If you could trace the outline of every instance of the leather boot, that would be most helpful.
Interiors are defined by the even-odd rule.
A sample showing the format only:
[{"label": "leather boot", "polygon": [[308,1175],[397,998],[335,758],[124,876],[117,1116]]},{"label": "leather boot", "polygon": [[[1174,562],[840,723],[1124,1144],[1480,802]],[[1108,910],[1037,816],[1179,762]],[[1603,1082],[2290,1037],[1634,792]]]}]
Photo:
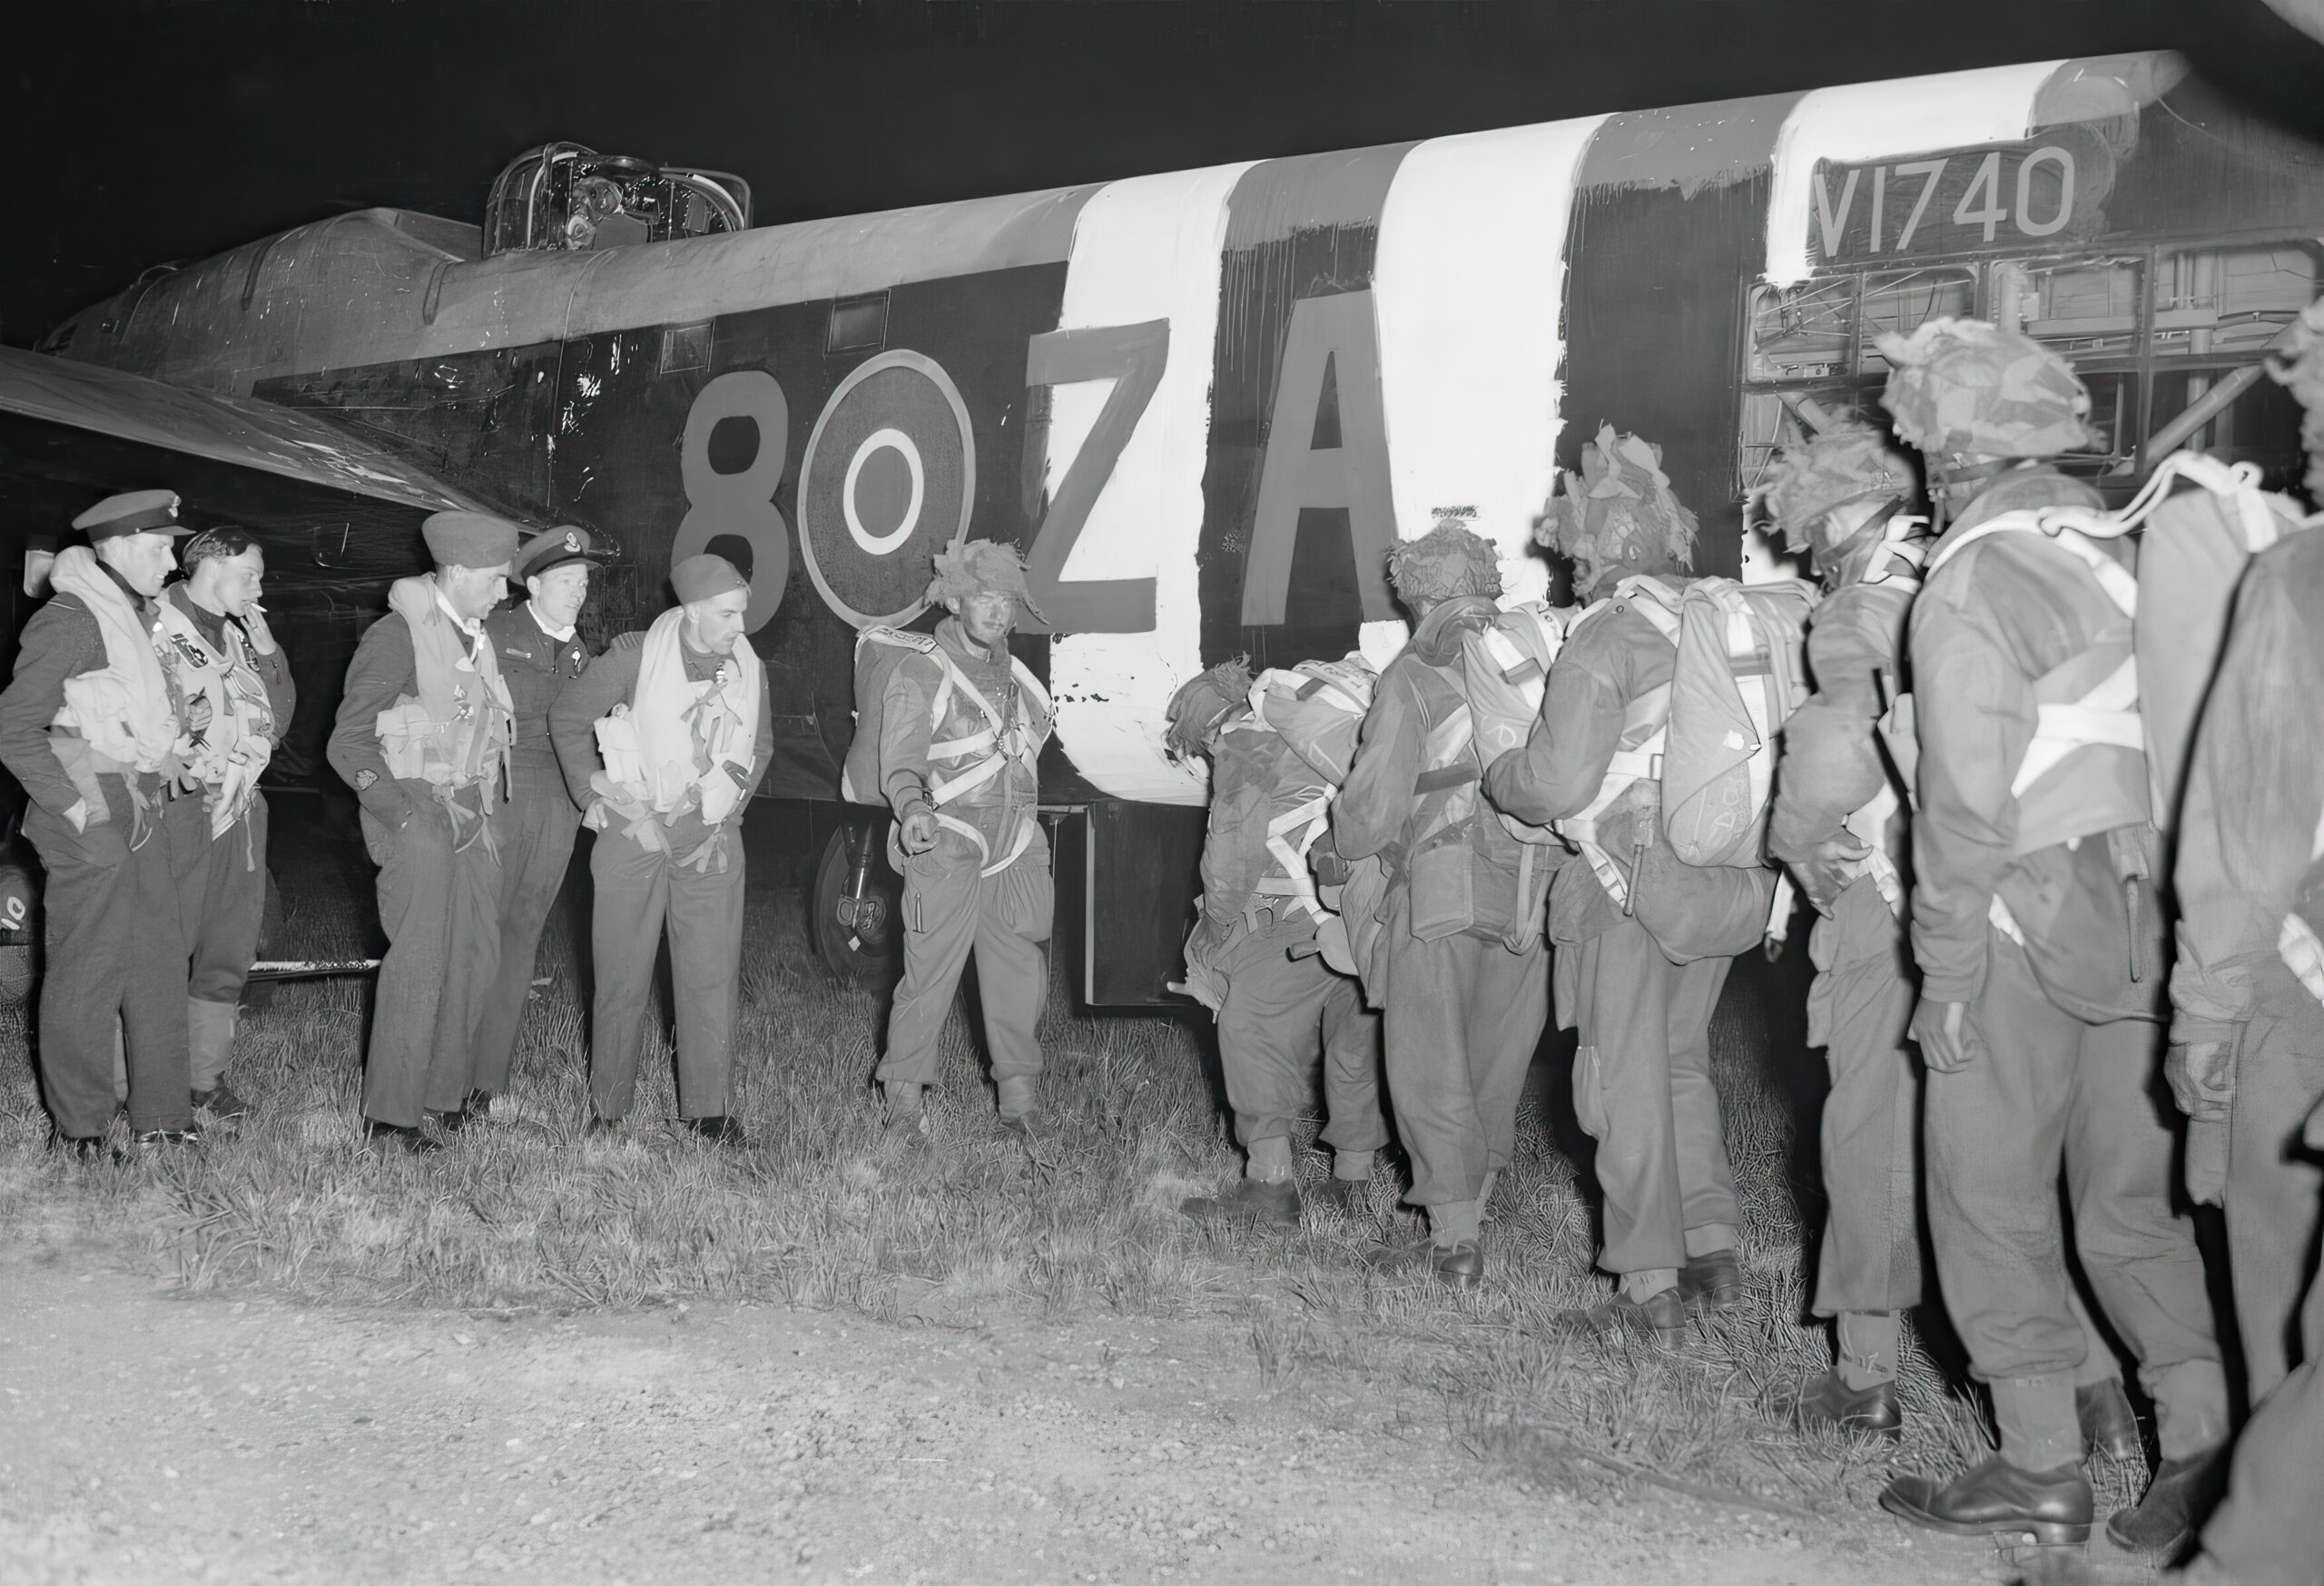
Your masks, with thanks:
[{"label": "leather boot", "polygon": [[744,1129],[738,1120],[726,1114],[681,1119],[683,1126],[707,1143],[734,1149],[746,1148],[750,1143]]},{"label": "leather boot", "polygon": [[1806,1381],[1797,1389],[1777,1400],[1778,1406],[1803,1430],[1839,1432],[1853,1434],[1875,1434],[1893,1440],[1902,1435],[1902,1414],[1894,1382],[1879,1382],[1861,1389],[1849,1388],[1835,1371],[1827,1371]]},{"label": "leather boot", "polygon": [[1689,1258],[1679,1270],[1678,1291],[1689,1311],[1697,1314],[1733,1312],[1744,1306],[1746,1296],[1738,1251],[1728,1248]]},{"label": "leather boot", "polygon": [[1676,1349],[1685,1343],[1687,1332],[1687,1304],[1679,1288],[1670,1286],[1638,1300],[1619,1289],[1610,1300],[1595,1307],[1565,1312],[1563,1319],[1601,1335],[1623,1332],[1643,1335],[1663,1347]]},{"label": "leather boot", "polygon": [[1316,1192],[1316,1197],[1344,1217],[1353,1218],[1368,1215],[1370,1208],[1370,1180],[1347,1179],[1334,1177],[1324,1181]]},{"label": "leather boot", "polygon": [[2224,1492],[2229,1466],[2224,1446],[2186,1459],[2163,1461],[2137,1506],[2112,1513],[2105,1527],[2108,1539],[2122,1549],[2167,1558],[2179,1552],[2192,1537],[2198,1526]]},{"label": "leather boot", "polygon": [[2144,1453],[2139,1424],[2121,1378],[2110,1377],[2076,1386],[2074,1393],[2076,1414],[2086,1445],[2122,1463],[2143,1462]]},{"label": "leather boot", "polygon": [[1381,1244],[1364,1254],[1365,1264],[1374,1272],[1390,1278],[1425,1275],[1454,1290],[1470,1291],[1481,1286],[1483,1267],[1481,1241],[1464,1240],[1440,1246],[1432,1239],[1424,1238],[1406,1244]]},{"label": "leather boot", "polygon": [[1180,1213],[1196,1223],[1207,1225],[1255,1225],[1263,1229],[1291,1230],[1299,1226],[1301,1197],[1295,1183],[1289,1180],[1268,1182],[1244,1177],[1218,1195],[1191,1197],[1181,1202]]},{"label": "leather boot", "polygon": [[1002,1128],[1029,1137],[1042,1137],[1053,1131],[1053,1122],[1039,1104],[1038,1076],[1013,1076],[997,1081],[1000,1125]]},{"label": "leather boot", "polygon": [[2087,1542],[2093,1518],[2094,1494],[2078,1465],[2043,1472],[2024,1472],[1995,1454],[1945,1483],[1926,1476],[1903,1476],[1891,1483],[1879,1498],[1883,1508],[1915,1525],[1952,1535],[2029,1535],[2036,1544],[2047,1546],[2080,1545]]}]

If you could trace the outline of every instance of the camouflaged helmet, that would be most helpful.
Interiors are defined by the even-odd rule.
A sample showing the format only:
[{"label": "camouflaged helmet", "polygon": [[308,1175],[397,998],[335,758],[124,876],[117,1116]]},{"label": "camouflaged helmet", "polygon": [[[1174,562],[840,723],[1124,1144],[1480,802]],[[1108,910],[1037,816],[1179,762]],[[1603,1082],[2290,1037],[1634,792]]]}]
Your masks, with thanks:
[{"label": "camouflaged helmet", "polygon": [[1203,754],[1209,732],[1237,707],[1247,702],[1254,682],[1246,662],[1237,657],[1207,668],[1177,690],[1167,706],[1165,744],[1171,754],[1183,761]]},{"label": "camouflaged helmet", "polygon": [[2269,361],[2270,375],[2288,388],[2303,407],[2302,444],[2309,462],[2304,482],[2312,504],[2324,503],[2324,298],[2310,303],[2292,330],[2289,350]]},{"label": "camouflaged helmet", "polygon": [[1003,542],[979,539],[968,541],[949,551],[940,551],[933,557],[933,576],[926,596],[931,605],[951,598],[965,599],[981,591],[1011,595],[1021,608],[1038,619],[1047,621],[1031,598],[1023,566],[1015,547]]},{"label": "camouflaged helmet", "polygon": [[1563,491],[1554,494],[1535,526],[1536,541],[1576,562],[1615,573],[1658,571],[1669,566],[1690,570],[1699,527],[1696,516],[1679,500],[1660,466],[1661,449],[1633,434],[1618,437],[1610,425],[1602,425],[1596,440],[1583,445],[1581,470],[1562,473]]},{"label": "camouflaged helmet", "polygon": [[1887,436],[1867,425],[1844,420],[1809,438],[1803,433],[1771,462],[1761,497],[1766,509],[1781,530],[1787,550],[1827,555],[1861,526],[1836,524],[1828,515],[1851,504],[1875,498],[1901,502],[1912,496],[1915,478],[1910,463],[1888,444]]},{"label": "camouflaged helmet", "polygon": [[1498,553],[1492,544],[1468,526],[1473,508],[1440,509],[1431,532],[1418,539],[1402,543],[1389,553],[1387,572],[1399,598],[1408,603],[1438,601],[1466,596],[1498,597],[1502,589]]},{"label": "camouflaged helmet", "polygon": [[2029,338],[1981,320],[1942,318],[1922,324],[1909,338],[1888,332],[1876,344],[1892,367],[1880,401],[1892,416],[1899,437],[1932,458],[1966,454],[2008,458],[2047,458],[2087,446],[2092,438],[2083,421],[2090,409],[2089,394],[2077,376],[2057,355]]}]

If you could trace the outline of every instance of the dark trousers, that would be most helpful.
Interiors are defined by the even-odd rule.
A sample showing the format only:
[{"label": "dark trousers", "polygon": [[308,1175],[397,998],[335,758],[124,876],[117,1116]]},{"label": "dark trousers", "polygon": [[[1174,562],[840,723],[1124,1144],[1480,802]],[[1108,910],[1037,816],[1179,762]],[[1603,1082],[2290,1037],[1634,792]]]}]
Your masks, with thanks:
[{"label": "dark trousers", "polygon": [[[120,775],[102,775],[109,819],[83,833],[39,805],[31,806],[23,828],[43,861],[45,968],[39,1010],[39,1066],[52,1118],[59,1135],[87,1138],[104,1133],[116,1108],[113,1078],[117,1023],[125,1046],[130,1125],[137,1130],[187,1128],[192,1123],[186,997],[187,955],[172,882],[168,844],[154,814],[140,824],[128,785]],[[150,804],[158,793],[157,778],[144,777]]]},{"label": "dark trousers", "polygon": [[1045,944],[1053,921],[1054,893],[1046,840],[1037,828],[1031,844],[1012,864],[987,878],[976,846],[957,832],[940,828],[934,848],[904,860],[904,970],[891,1007],[886,1051],[875,1073],[882,1083],[935,1084],[940,1062],[938,1040],[971,951],[974,954],[994,1079],[1037,1077],[1044,1065],[1035,1029],[1049,990]]},{"label": "dark trousers", "polygon": [[1902,922],[1894,917],[1873,880],[1860,877],[1840,894],[1831,918],[1817,920],[1810,946],[1818,974],[1810,994],[1810,1043],[1824,1045],[1831,1085],[1822,1113],[1819,1149],[1828,1210],[1814,1296],[1817,1315],[1900,1312],[1919,1304],[1922,1289],[1917,1207],[1918,1083],[1906,1033],[1915,998]]},{"label": "dark trousers", "polygon": [[1604,1247],[1600,1265],[1614,1275],[1682,1267],[1689,1254],[1689,1236],[1698,1230],[1718,1230],[1722,1248],[1741,1220],[1709,1059],[1709,1022],[1732,960],[1715,957],[1673,965],[1644,926],[1628,918],[1573,949],[1574,1020],[1579,1032],[1573,1086],[1577,1119],[1598,1142],[1595,1168],[1603,1197]]},{"label": "dark trousers", "polygon": [[518,794],[503,812],[501,826],[501,931],[498,972],[487,998],[478,1040],[474,1086],[493,1095],[507,1090],[514,1049],[529,998],[540,938],[566,877],[581,818],[559,782],[551,787]]},{"label": "dark trousers", "polygon": [[1292,958],[1288,949],[1314,941],[1314,921],[1298,913],[1257,931],[1241,931],[1216,966],[1227,990],[1217,1013],[1217,1034],[1225,1082],[1241,1144],[1292,1136],[1296,1121],[1314,1105],[1319,1037],[1327,1119],[1322,1139],[1337,1151],[1373,1151],[1387,1144],[1380,1092],[1380,1020],[1365,1005],[1355,981],[1330,970],[1318,954]]},{"label": "dark trousers", "polygon": [[679,1115],[688,1118],[724,1116],[732,1110],[733,1042],[739,1005],[739,980],[744,896],[744,867],[740,841],[729,838],[725,870],[696,871],[610,828],[596,834],[593,843],[595,994],[592,1021],[590,1076],[593,1104],[598,1118],[619,1120],[633,1105],[655,967],[666,930],[673,973]]},{"label": "dark trousers", "polygon": [[2319,1206],[2324,1206],[2324,1172],[2300,1143],[2304,1121],[2324,1093],[2324,1008],[2279,960],[2254,966],[2251,1009],[2237,1054],[2225,1209],[2235,1301],[2253,1403],[2273,1391],[2298,1357],[2300,1297],[2309,1288],[2319,1254]]},{"label": "dark trousers", "polygon": [[1429,1207],[1479,1200],[1487,1171],[1504,1168],[1512,1157],[1516,1104],[1550,1010],[1546,943],[1537,936],[1524,951],[1512,952],[1500,941],[1462,934],[1423,942],[1411,936],[1407,901],[1400,892],[1393,904],[1384,937],[1383,1023],[1391,1105],[1414,1173],[1410,1204]]},{"label": "dark trousers", "polygon": [[457,852],[451,823],[433,802],[420,803],[403,828],[390,830],[366,811],[360,817],[366,842],[379,869],[378,896],[380,920],[390,944],[379,973],[363,1090],[363,1116],[378,1122],[409,1127],[420,1124],[422,1112],[458,1110],[472,1086],[477,1041],[486,994],[497,971],[500,864],[491,844],[479,834]]},{"label": "dark trousers", "polygon": [[2172,1458],[2192,1451],[2173,1443],[2224,1432],[2224,1390],[2205,1278],[2190,1223],[2173,1211],[2173,1136],[2152,1094],[2162,1034],[2157,1025],[2132,1019],[2091,1025],[2053,1004],[2036,981],[2024,951],[1995,931],[1990,938],[1985,981],[1970,1014],[1984,1047],[1963,1070],[1927,1076],[1925,1125],[1930,1228],[1946,1308],[1968,1350],[1973,1374],[1990,1384],[2069,1374],[2082,1366],[2090,1342],[2072,1306],[2056,1187],[2063,1165],[2080,1258],[2106,1316],[2140,1361],[2142,1380],[2157,1402],[2163,1453]]},{"label": "dark trousers", "polygon": [[[215,839],[201,796],[188,794],[164,805],[163,827],[170,847],[180,927],[190,957],[188,1000],[231,1010],[239,1005],[258,948],[267,890],[268,805],[262,795],[255,798],[242,820]],[[228,1050],[217,1041],[197,1036],[190,1077],[196,1091],[209,1090],[223,1075]],[[220,1027],[231,1040],[231,1017],[222,1013]]]}]

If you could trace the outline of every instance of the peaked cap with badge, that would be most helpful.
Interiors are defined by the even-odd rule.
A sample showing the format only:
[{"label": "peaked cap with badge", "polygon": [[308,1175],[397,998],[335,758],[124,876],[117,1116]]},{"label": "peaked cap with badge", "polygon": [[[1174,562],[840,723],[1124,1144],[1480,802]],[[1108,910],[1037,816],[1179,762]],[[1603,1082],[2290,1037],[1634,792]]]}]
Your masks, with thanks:
[{"label": "peaked cap with badge", "polygon": [[165,489],[153,489],[119,494],[104,498],[74,518],[71,527],[84,533],[91,543],[143,533],[177,537],[193,534],[193,528],[180,522],[181,498],[175,492]]}]

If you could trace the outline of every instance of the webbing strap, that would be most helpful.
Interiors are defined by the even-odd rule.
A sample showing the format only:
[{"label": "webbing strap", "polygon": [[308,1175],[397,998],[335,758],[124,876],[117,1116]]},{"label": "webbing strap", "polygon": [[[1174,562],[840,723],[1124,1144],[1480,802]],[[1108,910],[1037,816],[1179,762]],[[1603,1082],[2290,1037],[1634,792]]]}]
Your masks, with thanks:
[{"label": "webbing strap", "polygon": [[1901,805],[1893,783],[1884,779],[1876,794],[1843,822],[1846,831],[1868,846],[1868,852],[1844,868],[1857,876],[1869,875],[1893,916],[1902,917],[1905,902],[1901,876],[1886,846],[1887,824]]},{"label": "webbing strap", "polygon": [[[981,863],[980,875],[988,878],[1006,869],[1022,855],[1032,841],[1033,824],[1030,817],[1020,819],[1016,838],[1009,849],[1000,861]],[[990,862],[991,858],[990,847],[980,830],[970,823],[940,812],[935,816],[938,826],[963,834],[976,846],[981,862]]]},{"label": "webbing strap", "polygon": [[[1327,790],[1270,820],[1266,828],[1266,847],[1282,869],[1282,874],[1262,877],[1253,889],[1263,895],[1293,897],[1320,923],[1324,914],[1305,856],[1327,827],[1332,793]],[[1301,832],[1295,843],[1290,835],[1296,831]]]},{"label": "webbing strap", "polygon": [[2090,745],[2106,745],[2144,753],[2143,724],[2139,710],[2135,656],[2127,658],[2077,702],[2037,704],[2035,732],[2011,784],[2012,796],[2018,798],[2075,750]]},{"label": "webbing strap", "polygon": [[2290,912],[2282,921],[2277,945],[2280,956],[2310,994],[2324,1003],[2324,942],[2300,915]]},{"label": "webbing strap", "polygon": [[980,786],[999,774],[1004,766],[1005,759],[1000,754],[995,753],[970,766],[956,776],[932,778],[929,788],[930,803],[940,807]]}]

